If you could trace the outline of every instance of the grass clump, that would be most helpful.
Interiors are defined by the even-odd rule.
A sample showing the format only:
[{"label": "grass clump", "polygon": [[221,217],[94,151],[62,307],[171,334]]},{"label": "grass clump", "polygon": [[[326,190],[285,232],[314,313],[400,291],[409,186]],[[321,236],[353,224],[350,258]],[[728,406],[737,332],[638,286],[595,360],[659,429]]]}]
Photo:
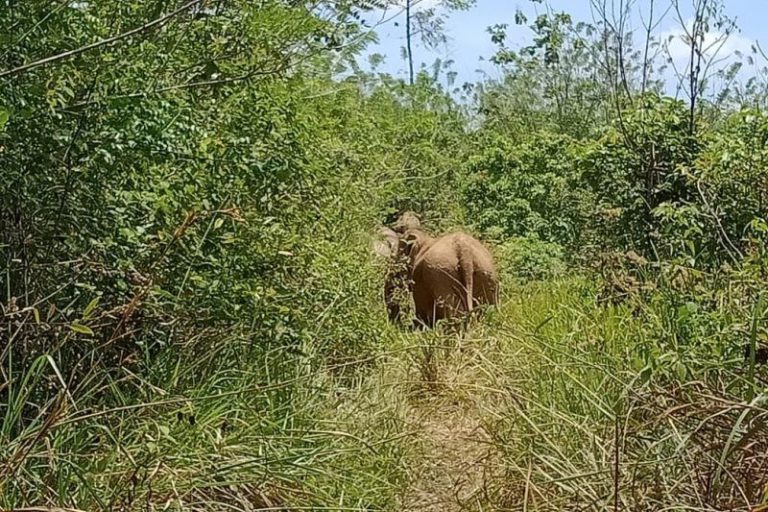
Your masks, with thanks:
[{"label": "grass clump", "polygon": [[[727,327],[736,328],[734,318],[750,321],[750,309],[735,303],[709,311],[702,305],[700,311],[685,301],[682,308],[671,302],[670,292],[656,296],[638,311],[635,304],[597,305],[595,285],[577,278],[524,285],[501,309],[494,325],[482,334],[497,341],[493,357],[499,370],[498,388],[504,391],[505,406],[486,425],[503,459],[509,481],[496,483],[494,497],[500,505],[512,507],[522,504],[530,510],[605,509],[655,510],[679,507],[722,509],[748,508],[764,499],[766,452],[761,433],[765,411],[761,381],[766,377],[760,367],[752,373],[741,352],[735,357]],[[727,308],[733,312],[728,324],[718,321]],[[686,336],[690,329],[696,329],[695,337]],[[721,350],[710,350],[719,343]]]}]

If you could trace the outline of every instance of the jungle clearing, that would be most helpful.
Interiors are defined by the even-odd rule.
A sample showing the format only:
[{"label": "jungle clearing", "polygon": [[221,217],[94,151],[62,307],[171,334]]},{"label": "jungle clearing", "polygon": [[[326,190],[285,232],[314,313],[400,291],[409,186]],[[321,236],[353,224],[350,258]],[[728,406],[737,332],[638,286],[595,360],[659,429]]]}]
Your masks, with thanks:
[{"label": "jungle clearing", "polygon": [[[768,59],[759,41],[758,0],[628,0],[531,1],[468,0],[192,0],[4,1],[0,9],[0,509],[24,511],[561,511],[761,511],[768,505],[768,355]],[[460,337],[443,325],[417,332],[388,322],[384,288],[390,262],[371,251],[372,239],[406,210],[417,212],[426,230],[435,235],[464,230],[490,247],[499,272],[501,298]],[[480,72],[462,83],[468,63],[435,56],[450,40],[454,20],[461,20],[460,54],[481,36],[486,44]],[[396,45],[387,54],[377,53],[377,41]]]}]

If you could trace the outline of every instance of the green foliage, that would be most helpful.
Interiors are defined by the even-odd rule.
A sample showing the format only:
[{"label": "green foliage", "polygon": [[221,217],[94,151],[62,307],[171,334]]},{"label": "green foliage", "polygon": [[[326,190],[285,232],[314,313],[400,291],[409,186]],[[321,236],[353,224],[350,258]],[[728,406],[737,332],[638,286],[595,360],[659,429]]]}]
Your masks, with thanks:
[{"label": "green foliage", "polygon": [[371,184],[379,198],[385,201],[383,214],[406,210],[418,211],[433,226],[438,229],[447,227],[462,214],[463,206],[457,201],[462,152],[465,139],[465,120],[459,108],[433,77],[420,72],[414,87],[408,87],[401,81],[382,76],[380,81],[366,75],[363,83],[368,91],[364,101],[358,106],[369,118],[361,128],[365,133],[351,133],[349,144],[354,144],[367,156],[370,168],[374,170],[375,181]]},{"label": "green foliage", "polygon": [[539,280],[555,278],[564,274],[566,268],[564,251],[560,245],[552,242],[547,242],[531,237],[514,237],[507,240],[497,248],[498,263],[504,281],[509,281],[515,279],[535,279]]},{"label": "green foliage", "polygon": [[[638,81],[639,66],[631,62],[638,58],[638,52],[632,46],[630,38],[624,39],[620,47],[604,26],[574,20],[568,13],[548,10],[546,14],[539,14],[530,25],[532,43],[518,50],[511,49],[506,42],[507,24],[498,24],[488,29],[497,50],[491,61],[503,67],[504,73],[501,79],[487,81],[478,85],[477,101],[486,125],[514,137],[543,130],[570,135],[575,138],[585,138],[593,135],[614,118],[617,105],[622,106],[627,100],[623,97],[616,99],[618,85],[613,74],[618,67],[617,60],[621,54],[626,59],[623,79],[631,86]],[[519,9],[514,20],[519,26],[528,23],[527,18]]]},{"label": "green foliage", "polygon": [[[104,46],[1,78],[0,109],[0,243],[4,349],[0,350],[0,442],[3,460],[15,461],[0,471],[0,501],[6,509],[19,504],[132,509],[157,497],[184,494],[211,505],[228,500],[228,492],[266,506],[363,507],[386,505],[399,491],[398,444],[372,452],[329,431],[328,421],[349,432],[357,428],[374,444],[378,435],[365,424],[334,418],[339,390],[356,383],[387,341],[384,306],[379,299],[383,277],[368,252],[371,230],[400,197],[448,224],[461,215],[451,185],[464,122],[452,100],[425,76],[412,89],[393,79],[356,76],[343,83],[332,79],[332,70],[350,59],[365,41],[358,19],[368,5],[334,1],[289,6],[278,1],[265,3],[233,2],[180,11],[161,26]],[[169,3],[90,2],[53,9],[31,1],[0,11],[0,21],[20,35],[1,47],[0,69],[7,70],[141,26],[174,11]],[[384,409],[376,423],[398,424],[397,411]],[[189,429],[175,416],[191,407],[195,412]],[[63,464],[40,463],[43,452]]]},{"label": "green foliage", "polygon": [[503,136],[491,135],[481,139],[483,150],[469,161],[466,179],[462,189],[468,216],[472,224],[493,237],[533,237],[571,247],[577,246],[581,241],[580,226],[587,220],[583,217],[587,212],[589,192],[582,189],[577,180],[578,168],[573,165],[581,150],[580,145],[568,137],[539,132],[523,143],[516,144]]},{"label": "green foliage", "polygon": [[[499,415],[494,433],[508,465],[564,509],[583,498],[594,506],[613,491],[607,447],[615,425],[626,425],[621,465],[656,502],[671,502],[679,482],[710,482],[711,495],[680,505],[722,507],[737,493],[723,474],[759,481],[741,462],[756,455],[732,410],[708,411],[710,396],[730,405],[761,399],[768,241],[766,180],[768,117],[759,110],[728,111],[732,96],[698,107],[661,95],[626,33],[610,33],[604,24],[581,24],[566,13],[541,14],[531,22],[532,43],[515,52],[508,47],[504,23],[489,29],[503,77],[465,87],[475,102],[456,101],[450,60],[420,71],[412,85],[386,74],[362,73],[356,60],[371,35],[360,19],[388,2],[322,0],[318,2],[130,2],[111,0],[99,2],[10,2],[0,12],[0,87],[0,284],[3,319],[0,340],[0,483],[2,508],[41,507],[85,509],[196,508],[397,509],[408,476],[409,430],[403,372],[394,377],[400,387],[377,380],[391,349],[408,351],[428,340],[422,371],[435,384],[440,376],[433,353],[445,341],[437,331],[422,339],[387,325],[381,293],[385,271],[368,250],[375,227],[403,210],[416,210],[435,234],[462,225],[494,243],[507,301],[491,318],[486,338],[519,341],[498,363],[514,370],[515,406]],[[600,283],[563,281],[567,265],[597,261],[605,253],[643,260],[618,304],[598,302]],[[721,416],[731,421],[700,443],[696,430],[647,420],[689,406],[696,425]],[[428,8],[413,16],[428,46],[442,42],[442,16]],[[467,9],[472,1],[443,1],[449,9]],[[710,471],[702,480],[684,464]],[[520,10],[515,23],[529,23]]]},{"label": "green foliage", "polygon": [[655,213],[657,209],[666,207],[677,208],[695,199],[694,191],[686,178],[686,169],[690,168],[699,150],[699,141],[690,135],[684,103],[648,94],[639,100],[635,107],[614,123],[598,141],[587,150],[583,160],[583,178],[595,193],[596,207],[604,220],[601,224],[602,237],[613,246],[623,249],[639,249],[648,254],[659,252],[669,256],[673,251],[658,244],[672,244],[668,240],[660,239],[659,232],[662,223]]},{"label": "green foliage", "polygon": [[765,169],[768,156],[766,149],[766,142],[768,135],[768,119],[764,113],[749,110],[745,110],[734,114],[725,122],[723,127],[711,135],[696,164],[696,172],[693,178],[699,183],[703,194],[708,198],[716,212],[726,235],[736,244],[741,244],[747,236],[751,221],[766,217],[767,198],[766,179]]}]

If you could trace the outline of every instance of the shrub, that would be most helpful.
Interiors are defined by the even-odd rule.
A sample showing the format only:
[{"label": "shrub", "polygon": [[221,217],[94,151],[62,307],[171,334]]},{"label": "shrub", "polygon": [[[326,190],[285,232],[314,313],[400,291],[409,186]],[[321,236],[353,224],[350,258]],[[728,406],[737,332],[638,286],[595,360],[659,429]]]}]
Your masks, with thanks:
[{"label": "shrub", "polygon": [[558,244],[540,240],[534,237],[513,237],[500,244],[497,249],[499,272],[503,280],[518,279],[545,279],[560,276],[564,273],[566,266],[563,248]]},{"label": "shrub", "polygon": [[589,208],[591,194],[578,184],[578,168],[575,164],[582,146],[566,136],[538,132],[528,141],[518,144],[504,137],[488,135],[483,141],[484,149],[469,161],[466,177],[462,189],[469,222],[483,232],[504,238],[513,237],[533,237],[572,248],[582,245],[585,234],[583,228]]},{"label": "shrub", "polygon": [[595,214],[598,218],[598,235],[603,246],[624,251],[632,249],[649,256],[666,247],[659,247],[660,219],[653,214],[657,207],[666,203],[674,208],[694,200],[695,190],[686,178],[685,170],[690,168],[700,148],[700,141],[689,132],[686,108],[683,102],[648,94],[638,99],[633,109],[626,112],[622,119],[615,120],[599,140],[588,147],[581,162],[581,177],[595,195]]}]

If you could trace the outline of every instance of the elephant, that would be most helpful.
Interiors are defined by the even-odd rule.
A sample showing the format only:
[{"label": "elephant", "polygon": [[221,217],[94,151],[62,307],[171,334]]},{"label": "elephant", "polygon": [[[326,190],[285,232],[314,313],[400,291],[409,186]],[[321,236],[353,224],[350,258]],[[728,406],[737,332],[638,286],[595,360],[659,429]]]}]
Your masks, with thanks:
[{"label": "elephant", "polygon": [[394,232],[398,234],[402,234],[406,231],[410,229],[422,229],[420,218],[414,212],[410,211],[404,211],[399,217],[395,223],[393,227]]},{"label": "elephant", "polygon": [[400,248],[400,234],[389,228],[383,227],[378,230],[376,238],[373,243],[373,251],[377,256],[388,259],[388,268],[384,283],[384,300],[387,310],[388,319],[391,323],[398,324],[403,318],[403,305],[409,298],[411,291],[409,271],[407,266],[407,262]]},{"label": "elephant", "polygon": [[400,236],[400,252],[407,256],[416,320],[422,326],[433,327],[438,320],[458,317],[473,311],[477,305],[496,305],[498,298],[498,276],[492,255],[482,243],[470,235],[462,232],[456,232],[433,238],[410,218],[405,218],[401,224],[407,226]]},{"label": "elephant", "polygon": [[374,241],[373,250],[378,256],[389,259],[389,263],[384,285],[384,298],[389,321],[395,325],[403,321],[404,305],[409,302],[412,291],[412,282],[406,256],[403,250],[400,237],[407,229],[421,229],[421,223],[417,215],[411,211],[406,211],[401,214],[393,225],[393,228],[380,227],[377,232],[377,237]]}]

